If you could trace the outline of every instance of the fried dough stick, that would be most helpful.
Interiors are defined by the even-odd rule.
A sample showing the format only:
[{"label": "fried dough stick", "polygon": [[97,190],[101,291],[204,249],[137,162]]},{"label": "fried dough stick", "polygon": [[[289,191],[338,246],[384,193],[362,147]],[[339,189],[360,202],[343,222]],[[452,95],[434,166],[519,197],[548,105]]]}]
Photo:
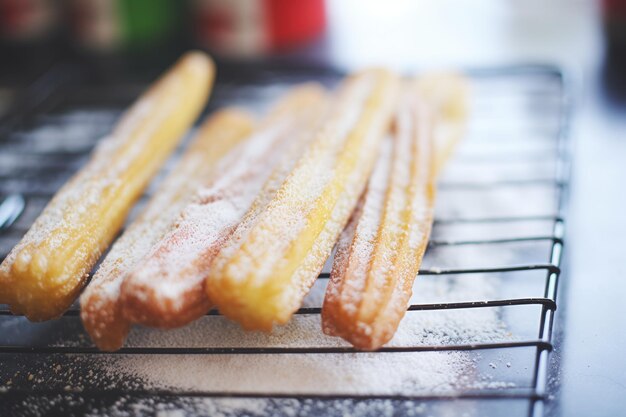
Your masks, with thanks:
[{"label": "fried dough stick", "polygon": [[428,105],[432,109],[434,120],[434,167],[436,175],[440,172],[462,138],[465,131],[468,114],[468,103],[470,90],[468,81],[463,76],[452,73],[431,73],[416,77],[415,83],[416,92]]},{"label": "fried dough stick", "polygon": [[95,343],[101,350],[113,351],[121,347],[132,325],[122,316],[119,306],[120,287],[128,274],[151,249],[172,227],[185,206],[189,203],[200,186],[207,184],[214,175],[217,162],[252,132],[254,121],[251,116],[237,109],[226,109],[216,113],[207,119],[199,129],[189,146],[140,215],[116,241],[80,297],[82,323]]},{"label": "fried dough stick", "polygon": [[317,276],[354,208],[372,170],[380,144],[389,127],[399,87],[399,80],[395,75],[385,70],[372,69],[360,72],[348,78],[339,88],[324,122],[316,130],[313,138],[282,183],[267,188],[258,197],[257,210],[246,218],[235,231],[235,238],[218,254],[206,283],[207,293],[224,315],[239,322],[246,329],[271,330],[274,324],[284,324],[298,308]]},{"label": "fried dough stick", "polygon": [[451,76],[447,84],[443,76],[432,76],[420,80],[407,89],[401,100],[392,137],[386,141],[367,189],[349,223],[340,238],[322,310],[322,327],[326,334],[342,337],[359,349],[368,350],[378,349],[393,337],[401,320],[404,316],[427,244],[433,219],[436,174],[452,151],[462,132],[466,113],[464,108],[466,88],[462,79]]},{"label": "fried dough stick", "polygon": [[220,162],[219,173],[212,184],[200,190],[194,201],[185,208],[174,229],[166,235],[136,267],[122,285],[120,303],[125,318],[132,322],[154,327],[165,328],[180,327],[196,319],[207,312],[211,306],[203,285],[213,258],[230,237],[232,233],[279,162],[293,146],[299,146],[321,116],[321,110],[326,104],[326,95],[321,85],[307,84],[293,89],[283,98],[251,137]]},{"label": "fried dough stick", "polygon": [[26,315],[30,320],[39,321],[57,317],[65,311],[78,294],[92,268],[118,232],[133,204],[200,112],[206,103],[214,79],[214,65],[208,56],[198,51],[186,54],[141,96],[124,115],[108,137],[104,138],[94,151],[89,162],[55,195],[22,240],[11,252],[0,266],[0,302],[9,304],[13,313]]}]

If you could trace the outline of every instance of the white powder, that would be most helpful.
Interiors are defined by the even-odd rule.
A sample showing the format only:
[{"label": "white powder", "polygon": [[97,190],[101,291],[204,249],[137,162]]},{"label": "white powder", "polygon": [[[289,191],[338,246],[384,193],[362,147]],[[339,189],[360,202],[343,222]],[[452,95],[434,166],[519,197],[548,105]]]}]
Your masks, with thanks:
[{"label": "white powder", "polygon": [[419,354],[409,353],[302,354],[273,355],[269,354],[241,355],[223,355],[200,358],[193,356],[131,356],[118,360],[113,364],[137,376],[154,375],[147,384],[152,387],[225,392],[240,392],[304,394],[414,394],[424,392],[449,392],[457,387],[463,388],[462,380],[472,373],[472,363],[469,355],[461,355],[451,352],[420,352]]},{"label": "white powder", "polygon": [[[368,189],[363,206],[363,213],[359,220],[358,225],[355,232],[362,238],[357,240],[353,248],[354,254],[354,273],[357,277],[366,274],[367,260],[371,258],[378,229],[383,214],[384,197],[388,184],[393,146],[392,140],[388,136],[383,144],[377,164],[368,185]],[[365,280],[348,280],[346,288],[346,293],[345,297],[349,299],[355,299],[359,298],[357,294],[365,284]]]},{"label": "white powder", "polygon": [[[254,265],[255,277],[260,280],[267,280],[275,269],[281,255],[294,238],[306,224],[306,216],[309,210],[333,177],[337,162],[346,137],[359,119],[365,101],[374,85],[375,79],[371,76],[354,79],[350,87],[346,86],[334,96],[335,103],[329,111],[328,118],[302,156],[279,190],[283,195],[277,196],[255,222],[254,233],[255,239],[246,240],[250,253],[254,254],[263,253],[263,257],[253,257],[255,262],[250,261],[249,265]],[[249,272],[248,267],[230,271],[236,279],[244,279]],[[223,258],[232,251],[226,250],[219,258]],[[289,204],[283,203],[288,200]]]},{"label": "white powder", "polygon": [[[477,374],[473,360],[475,352],[446,352],[392,353],[253,355],[240,354],[171,356],[165,355],[125,355],[111,357],[108,368],[138,378],[152,387],[234,392],[285,393],[420,394],[438,392],[454,392],[459,389],[467,389],[484,382]],[[245,332],[235,324],[222,317],[206,317],[184,328],[166,332],[144,329],[134,331],[128,341],[128,346],[219,347],[326,347],[348,346],[344,341],[321,334],[319,315],[296,315],[288,325],[277,328],[273,333]],[[477,309],[468,311],[409,312],[402,322],[395,337],[388,346],[447,345],[451,344],[501,342],[515,339],[499,318],[497,309]],[[421,302],[436,301],[449,298],[449,294],[464,300],[487,299],[497,296],[497,288],[494,282],[486,277],[473,277],[471,286],[466,285],[466,278],[452,279],[430,277],[417,280],[413,295]],[[324,290],[323,286],[316,286],[309,298],[315,301]]]},{"label": "white powder", "polygon": [[185,312],[199,298],[206,298],[202,283],[208,274],[211,261],[221,246],[226,242],[253,202],[266,181],[291,145],[292,141],[298,142],[315,123],[317,116],[313,108],[323,102],[322,93],[291,109],[287,114],[277,112],[290,100],[297,100],[299,95],[306,96],[309,87],[303,86],[286,97],[253,135],[222,160],[216,170],[219,174],[213,184],[200,190],[192,203],[187,206],[171,231],[153,247],[149,255],[141,261],[122,286],[122,298],[129,297],[151,304],[156,303],[163,305],[163,311]]}]

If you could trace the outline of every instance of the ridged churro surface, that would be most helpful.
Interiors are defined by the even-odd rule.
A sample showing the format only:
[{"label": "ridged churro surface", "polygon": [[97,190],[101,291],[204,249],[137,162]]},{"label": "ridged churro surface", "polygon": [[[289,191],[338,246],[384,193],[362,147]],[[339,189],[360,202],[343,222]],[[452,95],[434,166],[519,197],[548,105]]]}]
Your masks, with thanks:
[{"label": "ridged churro surface", "polygon": [[324,121],[316,130],[310,143],[303,151],[290,172],[280,184],[265,190],[258,197],[258,212],[235,231],[237,238],[224,248],[217,257],[206,283],[208,297],[216,303],[221,313],[237,321],[246,329],[270,330],[274,324],[285,323],[298,308],[322,267],[357,202],[373,166],[381,142],[389,126],[399,86],[398,78],[386,70],[370,69],[350,77],[339,87]]},{"label": "ridged churro surface", "polygon": [[215,174],[216,163],[252,132],[254,124],[252,117],[238,109],[226,109],[216,113],[205,121],[180,159],[151,199],[142,213],[116,241],[81,296],[81,317],[85,328],[98,347],[103,350],[116,350],[120,348],[130,328],[130,323],[121,315],[119,297],[121,284],[136,265],[173,226],[183,209],[190,201],[199,187],[208,183]]},{"label": "ridged churro surface", "polygon": [[307,133],[317,124],[326,98],[323,88],[315,84],[306,84],[293,89],[278,103],[258,129],[243,143],[220,163],[218,174],[210,185],[201,189],[195,198],[183,211],[175,226],[131,272],[121,288],[121,304],[123,314],[129,321],[155,327],[170,328],[185,325],[208,311],[211,305],[202,284],[210,271],[211,261],[226,243],[261,189],[290,148],[306,140]]},{"label": "ridged churro surface", "polygon": [[367,191],[364,195],[362,203],[340,241],[323,307],[323,326],[326,333],[343,337],[360,349],[375,349],[390,339],[406,309],[413,281],[417,274],[428,239],[432,220],[434,193],[433,181],[432,132],[427,116],[417,109],[413,99],[405,96],[397,115],[394,133],[385,143]]},{"label": "ridged churro surface", "polygon": [[378,349],[392,338],[405,313],[427,244],[433,220],[436,175],[458,141],[464,125],[466,89],[463,80],[454,76],[432,75],[407,85],[399,104],[392,133],[384,145],[368,187],[339,241],[322,310],[322,325],[325,333],[343,338],[359,349],[370,350]]}]

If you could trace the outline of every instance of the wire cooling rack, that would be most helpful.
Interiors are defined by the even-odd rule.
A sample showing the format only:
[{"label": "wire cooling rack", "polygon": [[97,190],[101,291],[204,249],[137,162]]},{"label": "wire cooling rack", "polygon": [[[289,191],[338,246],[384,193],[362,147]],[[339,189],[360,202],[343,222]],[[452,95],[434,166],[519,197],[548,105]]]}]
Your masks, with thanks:
[{"label": "wire cooling rack", "polygon": [[[481,278],[475,285],[483,285],[493,278],[499,283],[497,292],[472,294],[471,290],[456,298],[436,293],[429,301],[419,297],[428,289],[417,290],[404,322],[421,325],[418,337],[391,344],[375,353],[360,353],[341,343],[312,344],[289,340],[289,331],[279,343],[237,343],[208,341],[135,342],[115,353],[99,353],[82,331],[76,305],[58,320],[37,325],[12,316],[5,305],[0,307],[0,403],[1,415],[81,414],[158,415],[212,414],[221,415],[445,415],[543,415],[551,394],[547,386],[563,246],[565,193],[568,181],[568,141],[569,107],[567,83],[562,72],[555,67],[535,65],[477,69],[467,72],[473,83],[473,111],[466,146],[462,146],[440,181],[437,212],[433,234],[418,282],[439,283],[450,280],[472,286],[472,276]],[[56,190],[85,162],[92,147],[145,85],[141,78],[112,83],[97,78],[78,66],[56,66],[26,91],[3,121],[0,142],[0,259],[4,258]],[[165,357],[172,361],[191,356],[206,357],[207,363],[218,356],[247,357],[282,358],[273,355],[356,358],[363,354],[375,361],[378,355],[404,355],[401,359],[466,352],[474,364],[470,384],[462,382],[442,390],[429,387],[330,391],[310,380],[306,389],[252,389],[250,384],[214,388],[146,384],[138,375],[119,377],[114,360],[119,357]],[[331,70],[280,64],[251,69],[222,70],[208,111],[227,104],[256,106],[295,82],[314,79],[333,85],[340,75]],[[462,335],[433,339],[430,318],[464,316],[490,310],[505,330],[501,338],[469,335],[462,323],[456,328]],[[321,302],[317,299],[300,308],[294,320],[318,320]],[[323,290],[329,274],[325,268],[316,285]],[[243,338],[247,337],[237,329],[227,328],[226,333]],[[211,311],[204,320],[219,319],[219,312]],[[104,367],[98,362],[114,361],[112,366]],[[217,380],[226,376],[218,374],[206,376]],[[141,201],[149,197],[153,184]]]}]

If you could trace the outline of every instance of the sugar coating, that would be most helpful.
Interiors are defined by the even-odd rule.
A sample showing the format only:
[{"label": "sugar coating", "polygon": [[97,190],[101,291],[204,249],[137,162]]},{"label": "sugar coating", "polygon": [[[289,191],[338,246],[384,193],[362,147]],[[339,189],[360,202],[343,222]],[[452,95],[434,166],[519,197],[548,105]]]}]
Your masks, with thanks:
[{"label": "sugar coating", "polygon": [[327,333],[344,337],[360,348],[374,349],[390,339],[404,313],[411,294],[412,282],[417,273],[426,245],[432,223],[434,202],[432,188],[434,155],[432,151],[433,138],[431,124],[424,106],[414,99],[415,92],[410,89],[402,97],[396,113],[394,132],[385,142],[368,188],[362,200],[362,207],[353,218],[353,222],[340,241],[332,272],[323,314],[323,328]]},{"label": "sugar coating", "polygon": [[154,313],[143,307],[148,305],[162,315],[162,325],[167,327],[181,325],[204,313],[209,306],[203,284],[210,271],[213,258],[231,239],[234,230],[250,207],[259,193],[289,149],[300,142],[310,129],[310,123],[318,116],[314,108],[323,102],[323,91],[317,86],[305,85],[295,89],[284,98],[269,115],[267,121],[243,144],[228,155],[217,168],[219,174],[211,185],[200,189],[193,200],[184,210],[174,226],[129,275],[122,288],[122,301],[125,313],[130,320],[151,325]]},{"label": "sugar coating", "polygon": [[218,113],[206,122],[176,166],[169,174],[141,214],[115,243],[98,269],[81,297],[81,315],[86,327],[98,343],[100,338],[111,336],[112,328],[120,327],[121,334],[114,337],[122,337],[129,326],[118,322],[124,319],[119,315],[117,303],[121,286],[129,271],[141,260],[172,226],[199,187],[209,182],[215,175],[215,163],[221,152],[227,151],[241,141],[241,137],[250,131],[252,122],[249,117],[232,108]]},{"label": "sugar coating", "polygon": [[[47,319],[57,316],[69,306],[93,266],[114,237],[135,200],[178,141],[181,134],[196,116],[205,100],[212,78],[210,60],[202,54],[188,54],[139,98],[123,116],[111,134],[99,142],[88,163],[53,198],[18,245],[12,251],[0,268],[0,279],[3,289],[0,293],[1,301],[9,303],[15,312],[23,313],[34,319]],[[195,85],[190,93],[191,84]]]},{"label": "sugar coating", "polygon": [[[236,248],[222,251],[216,260],[214,274],[209,278],[208,292],[225,315],[239,321],[244,327],[270,329],[273,323],[284,323],[299,306],[328,257],[337,238],[355,206],[373,165],[377,148],[387,127],[396,92],[395,76],[383,71],[365,71],[346,80],[335,96],[326,118],[316,130],[313,138],[281,185],[271,193],[266,207],[246,229]],[[260,304],[263,308],[263,313],[257,309]]]}]

